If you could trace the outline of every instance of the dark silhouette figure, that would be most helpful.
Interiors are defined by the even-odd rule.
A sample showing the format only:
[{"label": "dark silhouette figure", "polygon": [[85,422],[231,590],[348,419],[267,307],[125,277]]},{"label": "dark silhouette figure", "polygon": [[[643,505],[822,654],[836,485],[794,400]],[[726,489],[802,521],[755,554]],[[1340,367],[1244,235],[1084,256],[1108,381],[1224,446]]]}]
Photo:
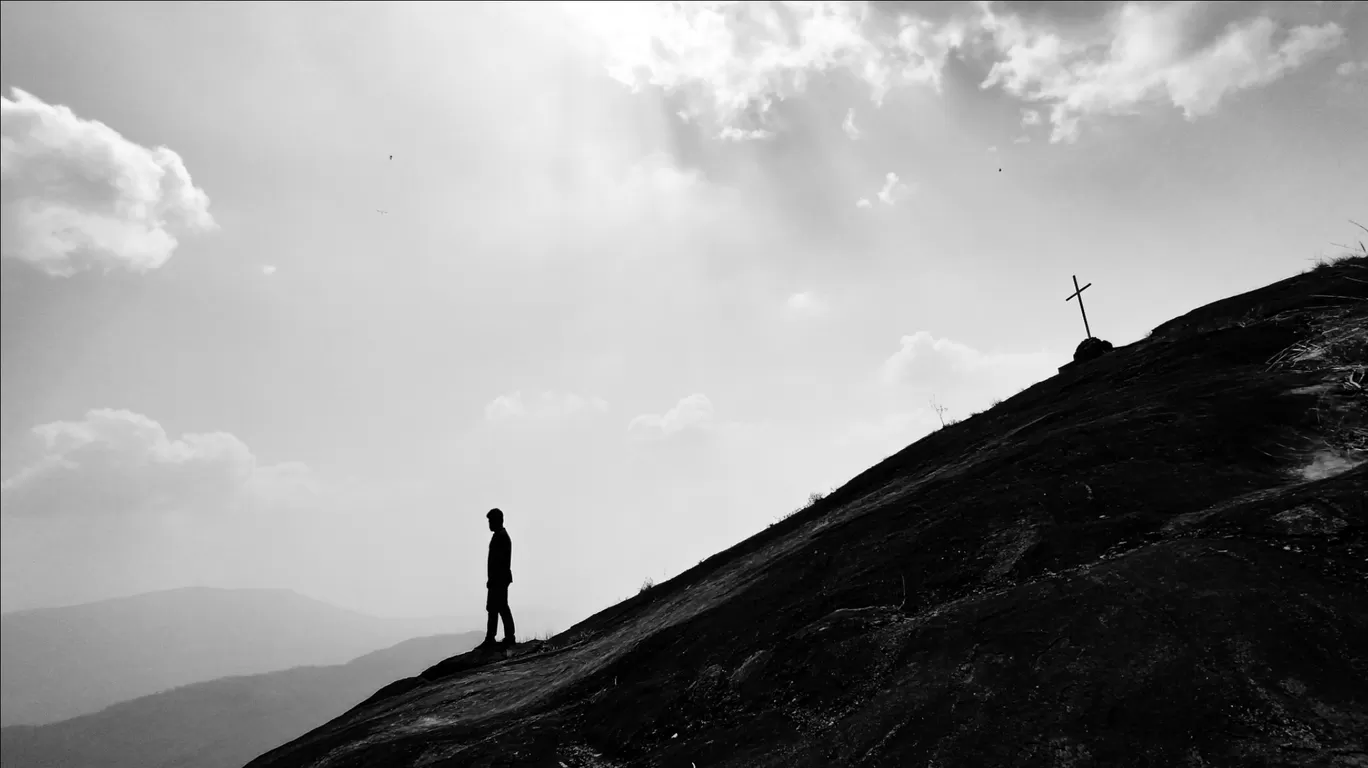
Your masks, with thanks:
[{"label": "dark silhouette figure", "polygon": [[498,621],[502,617],[504,631],[503,646],[508,647],[516,643],[514,621],[508,601],[508,588],[513,580],[511,569],[511,540],[503,524],[503,512],[495,507],[487,513],[489,527],[493,534],[490,543],[487,570],[487,606],[488,618],[486,638],[477,649],[487,649],[499,646],[495,639]]}]

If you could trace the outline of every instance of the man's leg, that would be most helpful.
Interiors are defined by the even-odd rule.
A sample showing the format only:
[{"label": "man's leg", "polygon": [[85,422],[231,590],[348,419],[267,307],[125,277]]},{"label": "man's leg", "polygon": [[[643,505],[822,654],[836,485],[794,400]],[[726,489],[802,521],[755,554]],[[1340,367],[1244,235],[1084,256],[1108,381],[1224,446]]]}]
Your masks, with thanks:
[{"label": "man's leg", "polygon": [[508,584],[491,589],[490,596],[490,610],[496,612],[503,620],[505,635],[503,641],[504,645],[511,644],[514,640],[512,617],[508,602]]},{"label": "man's leg", "polygon": [[483,642],[475,648],[481,650],[491,648],[496,645],[495,635],[499,616],[498,607],[495,602],[495,595],[493,589],[489,589],[487,593],[486,609],[488,618],[486,636]]},{"label": "man's leg", "polygon": [[500,611],[504,629],[504,643],[511,645],[516,643],[514,620],[508,604],[506,600]]}]

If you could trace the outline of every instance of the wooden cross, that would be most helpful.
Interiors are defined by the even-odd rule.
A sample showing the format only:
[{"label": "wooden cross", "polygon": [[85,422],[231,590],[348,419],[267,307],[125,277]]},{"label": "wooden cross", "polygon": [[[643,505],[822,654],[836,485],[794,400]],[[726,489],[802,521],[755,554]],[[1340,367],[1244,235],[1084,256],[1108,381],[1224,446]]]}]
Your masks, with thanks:
[{"label": "wooden cross", "polygon": [[1066,299],[1066,301],[1078,298],[1080,309],[1088,338],[1091,338],[1091,333],[1089,328],[1081,295],[1083,290],[1091,286],[1091,282],[1081,288],[1078,285],[1076,274],[1073,278],[1073,283],[1075,287],[1075,292]]}]

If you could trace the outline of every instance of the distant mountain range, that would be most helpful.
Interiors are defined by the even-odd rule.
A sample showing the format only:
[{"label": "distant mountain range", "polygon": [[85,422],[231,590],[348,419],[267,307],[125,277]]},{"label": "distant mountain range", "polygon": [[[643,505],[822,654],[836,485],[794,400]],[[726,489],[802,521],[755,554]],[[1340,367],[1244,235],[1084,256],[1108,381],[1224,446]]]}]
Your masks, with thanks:
[{"label": "distant mountain range", "polygon": [[113,704],[199,682],[289,669],[307,665],[337,665],[410,639],[460,631],[472,627],[454,618],[405,619],[379,618],[336,607],[287,590],[186,588],[74,606],[21,611],[0,615],[0,725],[41,725],[97,712]]},{"label": "distant mountain range", "polygon": [[0,729],[0,768],[240,768],[251,759],[337,717],[394,680],[416,675],[439,661],[469,650],[482,639],[482,631],[413,639],[340,665],[299,667],[281,671],[200,682],[115,705],[93,714],[43,726],[13,726]]}]

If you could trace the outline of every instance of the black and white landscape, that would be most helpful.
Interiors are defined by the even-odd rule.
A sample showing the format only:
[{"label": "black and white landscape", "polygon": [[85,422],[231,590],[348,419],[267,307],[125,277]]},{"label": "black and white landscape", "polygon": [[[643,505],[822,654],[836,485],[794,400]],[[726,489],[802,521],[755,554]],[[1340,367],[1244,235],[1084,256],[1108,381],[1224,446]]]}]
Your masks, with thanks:
[{"label": "black and white landscape", "polygon": [[1356,2],[517,2],[491,3],[0,3],[0,352],[0,610],[3,614],[3,768],[100,765],[252,768],[978,766],[1361,766],[1368,734],[1368,518],[1368,4]]}]

